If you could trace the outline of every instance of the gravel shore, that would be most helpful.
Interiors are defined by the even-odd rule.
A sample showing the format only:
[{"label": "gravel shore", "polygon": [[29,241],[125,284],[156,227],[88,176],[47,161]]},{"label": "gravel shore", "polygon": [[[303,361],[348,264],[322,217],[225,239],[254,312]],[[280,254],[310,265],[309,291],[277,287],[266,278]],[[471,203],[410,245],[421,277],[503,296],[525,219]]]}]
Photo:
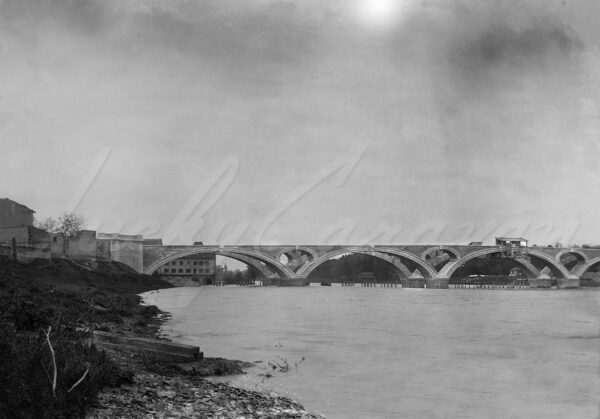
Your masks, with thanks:
[{"label": "gravel shore", "polygon": [[122,385],[118,388],[103,390],[98,397],[99,407],[91,409],[86,417],[90,419],[129,418],[257,418],[320,418],[321,416],[309,413],[300,405],[289,399],[236,388],[223,384],[215,384],[198,377],[183,377],[158,375],[144,371],[137,371],[133,377],[134,383]]},{"label": "gravel shore", "polygon": [[[254,365],[243,361],[229,360],[221,358],[206,358],[191,365],[190,363],[182,364],[158,363],[145,357],[142,353],[125,350],[105,349],[109,356],[118,366],[124,378],[118,387],[106,388],[98,394],[97,405],[87,411],[86,419],[133,418],[293,418],[321,419],[325,417],[310,412],[295,401],[269,393],[245,390],[221,383],[213,383],[202,377],[242,374],[244,368]],[[158,334],[157,322],[152,322],[144,335],[149,336],[154,331]]]}]

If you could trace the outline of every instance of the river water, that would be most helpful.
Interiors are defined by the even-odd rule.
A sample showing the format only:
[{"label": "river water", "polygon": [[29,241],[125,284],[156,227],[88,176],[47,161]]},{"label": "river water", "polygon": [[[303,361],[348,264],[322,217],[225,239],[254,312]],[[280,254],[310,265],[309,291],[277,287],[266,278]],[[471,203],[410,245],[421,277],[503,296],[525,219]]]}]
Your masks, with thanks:
[{"label": "river water", "polygon": [[[145,301],[173,314],[172,319],[164,325],[165,333],[178,342],[198,345],[207,357],[224,357],[260,363],[247,374],[229,380],[233,385],[276,392],[301,402],[307,409],[336,418],[600,418],[600,290],[501,290],[455,289],[441,290],[346,287],[208,287],[172,288],[143,294]],[[273,370],[269,363],[283,365],[287,359],[289,371]]]}]

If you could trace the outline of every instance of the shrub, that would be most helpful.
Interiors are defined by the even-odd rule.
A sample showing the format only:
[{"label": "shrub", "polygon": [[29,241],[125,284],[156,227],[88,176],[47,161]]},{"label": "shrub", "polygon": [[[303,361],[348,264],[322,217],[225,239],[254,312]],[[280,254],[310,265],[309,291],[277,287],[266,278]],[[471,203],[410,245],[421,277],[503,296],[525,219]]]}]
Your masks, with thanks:
[{"label": "shrub", "polygon": [[[64,330],[51,331],[50,338],[55,354],[54,361],[43,330],[36,334],[16,331],[12,323],[0,319],[0,376],[2,380],[0,384],[0,417],[23,418],[61,418],[84,417],[85,408],[92,403],[100,389],[114,381],[118,375],[118,369],[104,354],[92,346],[88,347],[78,335]],[[56,363],[56,388],[53,392],[52,384],[54,373],[53,362]],[[87,371],[86,376],[75,388],[71,388]]]}]

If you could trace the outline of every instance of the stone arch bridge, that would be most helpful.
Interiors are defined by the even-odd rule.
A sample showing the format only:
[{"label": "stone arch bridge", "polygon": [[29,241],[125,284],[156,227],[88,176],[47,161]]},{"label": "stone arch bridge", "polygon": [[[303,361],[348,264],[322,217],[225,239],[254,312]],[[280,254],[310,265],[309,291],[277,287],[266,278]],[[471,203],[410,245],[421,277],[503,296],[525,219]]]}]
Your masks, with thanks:
[{"label": "stone arch bridge", "polygon": [[[498,246],[432,245],[360,245],[356,246],[344,245],[331,245],[207,246],[202,245],[180,246],[147,245],[143,247],[143,273],[152,274],[161,266],[175,259],[195,254],[211,254],[224,256],[244,262],[257,271],[265,278],[279,278],[280,282],[291,284],[306,284],[309,276],[316,268],[328,261],[350,253],[369,255],[393,264],[401,277],[424,278],[428,288],[447,288],[449,279],[455,271],[469,261],[482,256],[502,255],[502,249]],[[600,249],[581,249],[534,247],[527,249],[527,257],[517,256],[512,258],[529,279],[542,278],[554,278],[560,288],[578,287],[581,276],[593,266],[600,263]]]}]

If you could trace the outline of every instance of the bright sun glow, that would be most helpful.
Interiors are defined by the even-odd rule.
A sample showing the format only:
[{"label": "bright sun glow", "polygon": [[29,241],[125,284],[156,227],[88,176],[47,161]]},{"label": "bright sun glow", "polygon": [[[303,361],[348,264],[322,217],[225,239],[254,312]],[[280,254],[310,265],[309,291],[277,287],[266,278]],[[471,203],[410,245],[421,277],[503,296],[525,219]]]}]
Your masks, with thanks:
[{"label": "bright sun glow", "polygon": [[399,16],[405,0],[360,0],[358,12],[362,20],[371,25],[378,26],[387,26],[396,21]]}]

